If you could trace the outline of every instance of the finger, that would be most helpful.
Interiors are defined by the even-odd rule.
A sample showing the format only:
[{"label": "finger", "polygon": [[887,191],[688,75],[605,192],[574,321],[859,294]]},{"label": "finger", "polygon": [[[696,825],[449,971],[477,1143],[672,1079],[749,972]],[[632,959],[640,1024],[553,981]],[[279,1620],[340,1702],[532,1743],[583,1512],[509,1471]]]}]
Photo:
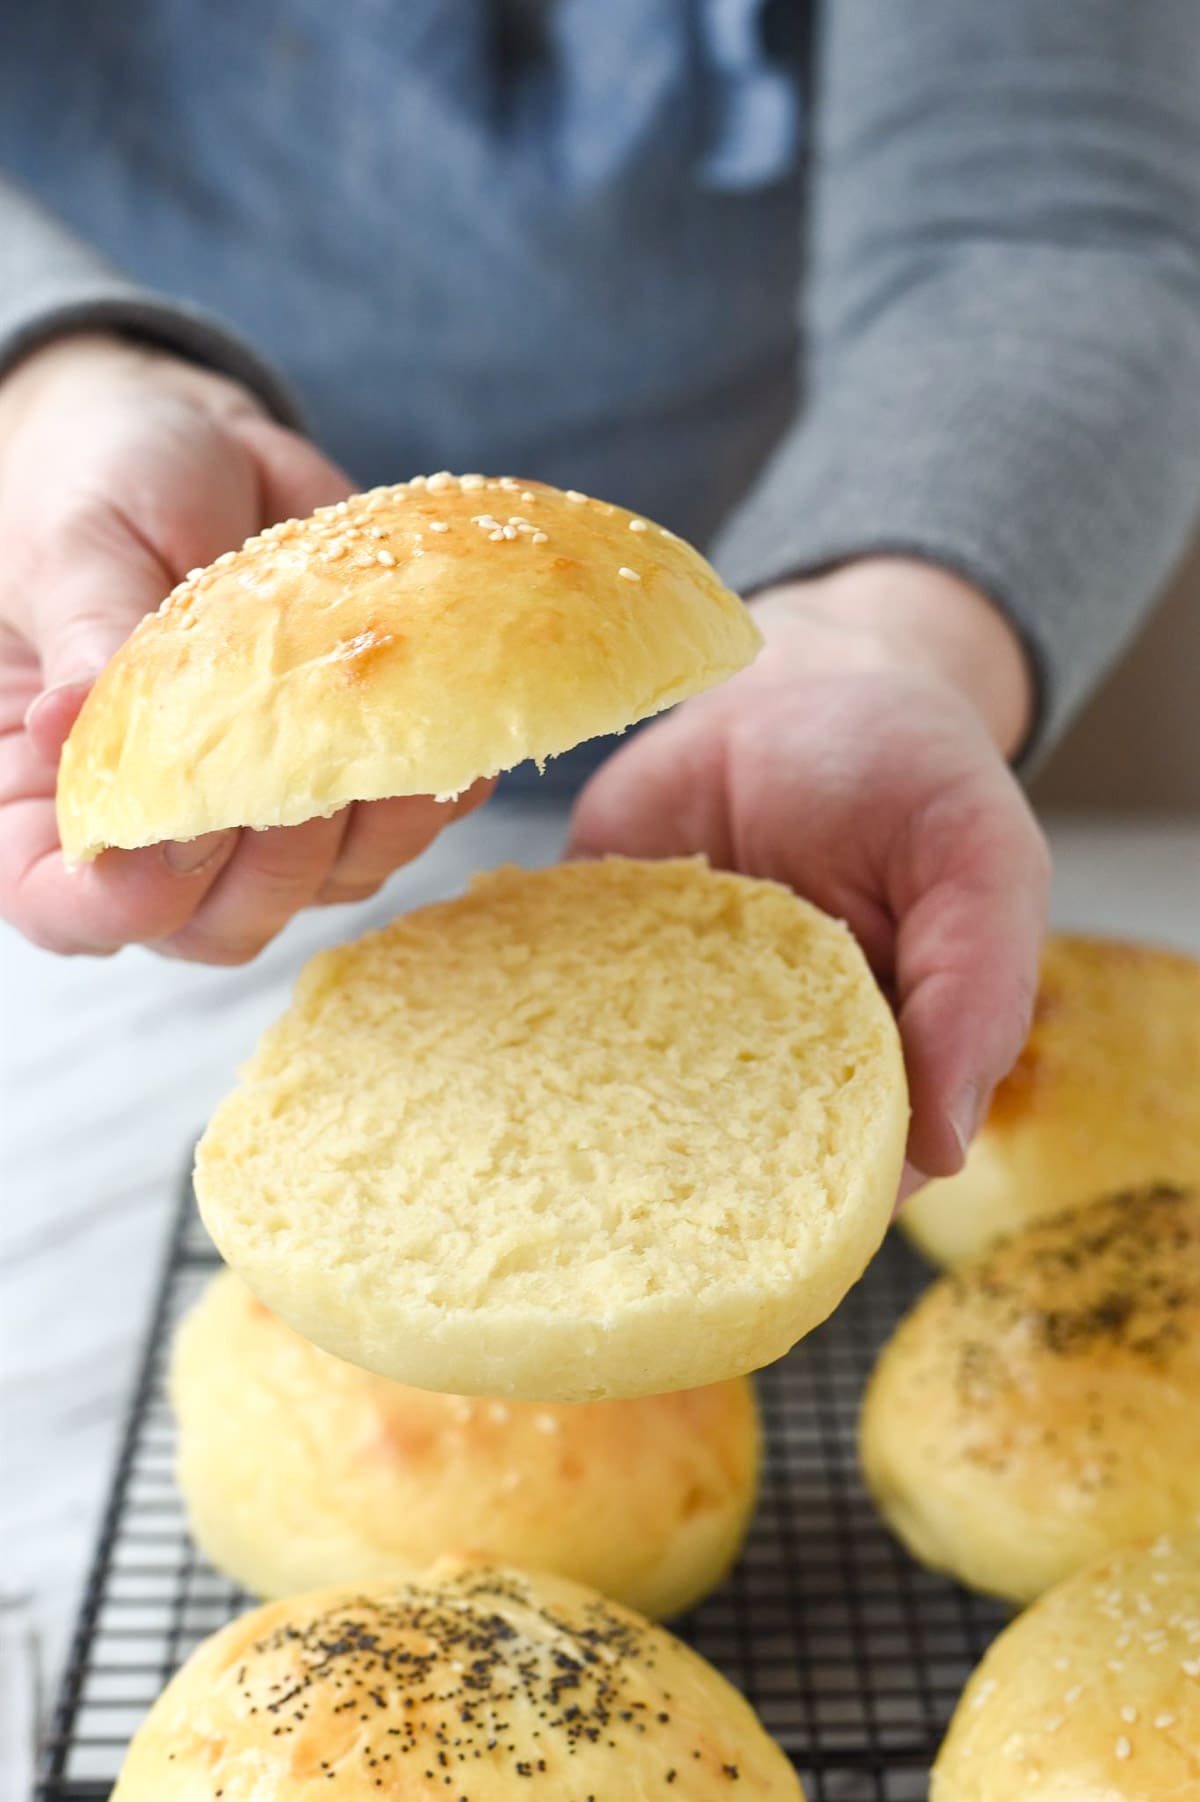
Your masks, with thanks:
[{"label": "finger", "polygon": [[212,835],[201,858],[186,872],[176,872],[166,863],[163,847],[107,852],[91,864],[68,870],[59,848],[53,798],[47,797],[8,805],[0,811],[0,892],[3,915],[34,943],[61,954],[107,955],[127,944],[150,942],[172,934],[187,922],[222,869],[236,842],[237,834]]},{"label": "finger", "polygon": [[493,791],[494,781],[484,779],[451,802],[439,802],[430,797],[399,797],[353,806],[337,858],[316,897],[318,903],[329,906],[363,899],[374,893],[393,872],[418,857],[445,827],[474,809]]},{"label": "finger", "polygon": [[695,731],[685,712],[642,730],[609,758],[583,788],[571,815],[566,857],[592,857],[610,854],[648,858],[682,855],[704,850],[712,863],[727,868],[733,861],[719,735]]},{"label": "finger", "polygon": [[42,755],[55,758],[92,682],[142,617],[158,605],[173,583],[168,570],[151,549],[114,516],[99,512],[88,516],[68,538],[28,558],[18,578],[26,592],[15,598],[14,614],[27,620],[26,630],[41,662],[41,691],[26,712],[26,727]]},{"label": "finger", "polygon": [[219,964],[241,964],[253,958],[300,909],[310,904],[327,879],[339,851],[349,815],[345,812],[328,819],[314,819],[293,827],[244,832],[236,851],[189,921],[169,937],[165,949],[190,960]]},{"label": "finger", "polygon": [[91,865],[68,872],[59,847],[54,801],[56,759],[44,756],[20,724],[41,673],[32,648],[8,633],[0,635],[0,911],[33,941],[58,951],[106,954],[124,944],[169,933],[186,921],[215,878],[232,848],[232,837],[192,848],[186,869],[172,870],[163,849],[108,853]]},{"label": "finger", "polygon": [[[1014,783],[1010,792],[983,792],[967,807],[945,805],[927,829],[936,842],[930,851],[916,853],[916,869],[926,865],[916,893],[901,899],[897,946],[897,987],[913,1114],[908,1153],[913,1164],[928,1175],[948,1175],[960,1168],[972,1136],[985,1113],[995,1084],[1009,1071],[1027,1038],[1035,995],[1048,898],[1049,864],[1045,844]],[[1011,780],[999,771],[997,782]]]},{"label": "finger", "polygon": [[354,492],[349,478],[308,440],[259,415],[249,415],[234,422],[232,428],[254,455],[260,476],[263,522],[307,516],[321,506],[333,504]]}]

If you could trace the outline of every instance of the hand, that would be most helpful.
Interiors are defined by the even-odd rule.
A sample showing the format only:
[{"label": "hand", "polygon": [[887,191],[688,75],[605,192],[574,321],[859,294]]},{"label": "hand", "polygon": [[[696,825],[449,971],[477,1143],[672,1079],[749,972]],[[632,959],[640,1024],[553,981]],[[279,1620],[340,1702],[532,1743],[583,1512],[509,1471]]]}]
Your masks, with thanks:
[{"label": "hand", "polygon": [[753,668],[639,734],[596,774],[576,804],[571,850],[656,857],[704,851],[716,865],[782,881],[850,925],[897,1010],[913,1106],[906,1185],[958,1170],[995,1084],[1012,1065],[1028,1033],[1045,918],[1049,865],[1044,841],[1006,761],[1027,732],[1033,688],[1020,644],[998,612],[977,592],[947,572],[899,559],[870,559],[770,593],[754,606],[768,644]]},{"label": "hand", "polygon": [[56,342],[25,359],[0,387],[0,912],[36,943],[61,952],[108,953],[131,941],[209,963],[244,963],[304,905],[364,898],[481,796],[475,791],[450,805],[422,798],[359,804],[330,819],[262,832],[221,832],[187,843],[104,854],[91,865],[68,872],[60,853],[54,814],[55,779],[61,747],[95,676],[137,623],[185,575],[281,517],[302,516],[349,493],[347,478],[302,438],[272,422],[241,386],[160,352],[82,334]]}]

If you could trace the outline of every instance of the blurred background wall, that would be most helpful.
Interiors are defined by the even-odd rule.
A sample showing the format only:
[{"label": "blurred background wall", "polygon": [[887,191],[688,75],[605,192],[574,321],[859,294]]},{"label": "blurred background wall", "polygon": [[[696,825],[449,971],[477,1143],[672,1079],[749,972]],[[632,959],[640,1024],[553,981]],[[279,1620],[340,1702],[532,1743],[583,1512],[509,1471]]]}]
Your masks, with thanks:
[{"label": "blurred background wall", "polygon": [[1172,587],[1138,639],[1064,739],[1032,787],[1036,803],[1044,808],[1145,813],[1195,811],[1200,832],[1200,539]]}]

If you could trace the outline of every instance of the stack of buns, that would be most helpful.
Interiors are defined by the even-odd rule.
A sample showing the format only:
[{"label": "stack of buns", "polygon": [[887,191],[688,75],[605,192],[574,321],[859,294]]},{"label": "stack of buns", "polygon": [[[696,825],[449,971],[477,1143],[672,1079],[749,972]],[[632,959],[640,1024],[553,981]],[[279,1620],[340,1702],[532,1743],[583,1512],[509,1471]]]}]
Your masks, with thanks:
[{"label": "stack of buns", "polygon": [[[202,1140],[195,1181],[204,1220],[232,1270],[217,1278],[179,1334],[171,1382],[180,1425],[179,1475],[196,1536],[217,1564],[260,1595],[324,1589],[247,1617],[198,1651],[134,1740],[119,1798],[325,1794],[502,1795],[535,1777],[547,1794],[799,1796],[792,1769],[720,1678],[618,1604],[669,1616],[707,1592],[735,1557],[754,1498],[759,1439],[747,1373],[780,1355],[835,1307],[882,1240],[902,1167],[908,1095],[891,1013],[848,930],[777,885],[713,871],[700,859],[649,864],[615,860],[533,873],[509,869],[314,962]],[[443,474],[371,493],[274,528],[186,580],[137,630],[89,695],[64,752],[57,799],[68,859],[220,830],[288,825],[384,796],[458,793],[499,771],[631,724],[738,671],[761,642],[747,612],[699,555],[668,531],[612,505],[534,483]],[[428,1568],[444,1552],[475,1562]]]},{"label": "stack of buns", "polygon": [[[848,931],[782,888],[685,861],[608,860],[532,873],[510,868],[313,962],[201,1141],[195,1189],[209,1232],[228,1263],[180,1331],[172,1368],[181,1482],[195,1536],[217,1566],[270,1602],[206,1642],[171,1683],[131,1745],[116,1802],[311,1797],[689,1796],[799,1797],[793,1769],[724,1680],[641,1615],[671,1616],[703,1596],[735,1559],[754,1500],[759,1428],[747,1373],[778,1357],[833,1310],[882,1240],[901,1172],[908,1113],[903,1061],[892,1015]],[[1200,1658],[1200,1466],[1192,1414],[1200,1375],[1200,968],[1186,957],[1062,937],[1048,944],[1032,1037],[958,1177],[931,1185],[907,1208],[907,1230],[953,1272],[931,1288],[883,1354],[863,1407],[862,1465],[883,1513],[917,1557],[1022,1604],[1056,1584],[995,1646],[968,1690],[933,1776],[936,1802],[1183,1795],[1196,1779]],[[483,777],[629,725],[737,672],[760,644],[749,615],[695,550],[625,509],[536,483],[441,473],[288,521],[190,576],[138,630],[92,690],[64,752],[57,801],[69,859],[225,829],[285,826],[383,796],[459,793]]]}]

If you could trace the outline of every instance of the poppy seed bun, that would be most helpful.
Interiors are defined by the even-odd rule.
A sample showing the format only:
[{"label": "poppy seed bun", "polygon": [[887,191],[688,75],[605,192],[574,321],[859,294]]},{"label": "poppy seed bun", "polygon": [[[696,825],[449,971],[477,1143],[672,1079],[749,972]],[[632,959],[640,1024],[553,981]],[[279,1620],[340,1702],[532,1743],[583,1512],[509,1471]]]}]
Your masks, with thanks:
[{"label": "poppy seed bun", "polygon": [[951,1266],[1023,1223],[1117,1190],[1161,1182],[1200,1186],[1200,961],[1181,953],[1098,937],[1056,935],[1046,943],[1032,1030],[1017,1065],[995,1092],[989,1114],[958,1175],[932,1182],[910,1199],[900,1216],[903,1227],[928,1257]]},{"label": "poppy seed bun", "polygon": [[667,1633],[580,1586],[546,1575],[531,1576],[448,1560],[415,1581],[363,1590],[334,1589],[267,1605],[236,1620],[199,1647],[154,1706],[131,1746],[112,1802],[362,1802],[501,1802],[517,1795],[527,1802],[709,1801],[798,1802],[802,1794],[795,1772],[743,1699],[713,1668]]},{"label": "poppy seed bun", "polygon": [[700,858],[644,863],[616,858],[527,872],[511,867],[477,879],[464,897],[425,908],[307,965],[288,1013],[263,1039],[238,1088],[218,1109],[198,1149],[195,1192],[221,1255],[276,1314],[327,1351],[402,1382],[443,1392],[570,1402],[628,1398],[715,1383],[773,1361],[830,1312],[879,1246],[901,1174],[908,1108],[902,1059],[894,1020],[850,932],[780,885],[712,871]]},{"label": "poppy seed bun", "polygon": [[68,860],[85,862],[104,848],[187,839],[222,828],[289,826],[358,801],[410,794],[450,795],[526,759],[544,760],[597,735],[615,732],[733,674],[753,658],[762,642],[750,616],[702,557],[678,537],[617,507],[541,484],[441,474],[364,494],[270,529],[186,580],[136,630],[98,679],[64,748],[58,786],[59,835]]},{"label": "poppy seed bun", "polygon": [[965,1690],[932,1773],[929,1802],[1176,1802],[1193,1802],[1200,1793],[1200,1540],[1189,1537],[1127,1547],[1062,1582],[1008,1627],[992,1645]]},{"label": "poppy seed bun", "polygon": [[1162,1189],[1115,1196],[1031,1225],[935,1283],[901,1324],[880,1357],[864,1403],[860,1446],[867,1483],[886,1519],[915,1555],[972,1586],[1023,1604],[1091,1559],[1133,1539],[1200,1523],[1200,1194]]},{"label": "poppy seed bun", "polygon": [[558,1572],[656,1618],[679,1614],[720,1582],[737,1554],[754,1498],[759,1455],[754,1389],[746,1379],[660,1397],[576,1406],[471,1400],[407,1388],[330,1357],[285,1327],[228,1271],[216,1277],[178,1331],[170,1384],[179,1427],[177,1473],[194,1535],[210,1559],[252,1594],[275,1597],[340,1583],[368,1584],[414,1576],[446,1552],[473,1552],[499,1563]]}]

